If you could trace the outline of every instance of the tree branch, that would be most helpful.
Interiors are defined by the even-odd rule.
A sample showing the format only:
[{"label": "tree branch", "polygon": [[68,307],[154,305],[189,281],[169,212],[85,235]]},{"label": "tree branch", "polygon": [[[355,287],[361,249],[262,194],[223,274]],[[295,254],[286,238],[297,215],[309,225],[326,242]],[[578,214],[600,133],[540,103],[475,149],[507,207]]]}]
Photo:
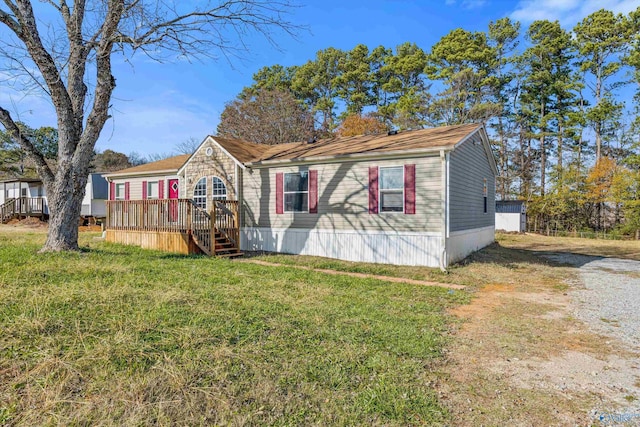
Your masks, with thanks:
[{"label": "tree branch", "polygon": [[46,184],[52,183],[54,179],[54,175],[41,152],[37,150],[33,144],[22,133],[17,125],[10,115],[9,111],[0,107],[0,121],[7,131],[10,137],[15,140],[26,153],[29,159],[34,162],[38,174]]}]

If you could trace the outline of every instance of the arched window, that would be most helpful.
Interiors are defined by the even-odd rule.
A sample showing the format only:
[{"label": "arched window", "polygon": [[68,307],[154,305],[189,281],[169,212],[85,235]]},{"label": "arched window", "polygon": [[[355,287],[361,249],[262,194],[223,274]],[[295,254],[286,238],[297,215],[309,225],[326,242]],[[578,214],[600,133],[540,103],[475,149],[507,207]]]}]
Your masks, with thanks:
[{"label": "arched window", "polygon": [[225,200],[227,197],[227,191],[226,186],[222,180],[218,177],[213,176],[212,180],[213,198],[215,200]]},{"label": "arched window", "polygon": [[207,198],[206,199],[207,191],[207,178],[201,178],[198,182],[194,188],[193,195],[193,200],[196,205],[197,206],[203,209],[207,209],[207,202],[206,204]]}]

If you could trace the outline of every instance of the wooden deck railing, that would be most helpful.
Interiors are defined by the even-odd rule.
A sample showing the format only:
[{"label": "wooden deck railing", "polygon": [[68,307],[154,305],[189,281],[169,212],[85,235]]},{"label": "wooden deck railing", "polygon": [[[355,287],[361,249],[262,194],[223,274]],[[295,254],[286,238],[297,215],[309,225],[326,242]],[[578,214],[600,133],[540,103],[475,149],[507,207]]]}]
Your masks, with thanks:
[{"label": "wooden deck railing", "polygon": [[214,200],[213,218],[213,222],[218,231],[222,233],[227,239],[238,246],[239,237],[238,201],[222,200]]},{"label": "wooden deck railing", "polygon": [[4,223],[9,220],[15,215],[16,211],[16,199],[13,198],[8,200],[0,206],[0,222]]},{"label": "wooden deck railing", "polygon": [[190,199],[164,199],[162,200],[118,200],[106,202],[107,212],[106,228],[113,230],[146,231],[163,231],[184,232],[191,229],[191,211],[193,206]]},{"label": "wooden deck railing", "polygon": [[46,199],[42,197],[19,197],[17,198],[12,198],[8,200],[0,206],[0,221],[4,222],[16,216],[41,216],[46,214]]},{"label": "wooden deck railing", "polygon": [[107,230],[165,232],[177,232],[190,233],[198,245],[206,252],[212,254],[215,250],[215,232],[218,231],[237,247],[239,242],[238,201],[216,200],[211,214],[194,204],[191,199],[164,199],[162,200],[119,200],[106,202],[107,217],[105,225]]}]

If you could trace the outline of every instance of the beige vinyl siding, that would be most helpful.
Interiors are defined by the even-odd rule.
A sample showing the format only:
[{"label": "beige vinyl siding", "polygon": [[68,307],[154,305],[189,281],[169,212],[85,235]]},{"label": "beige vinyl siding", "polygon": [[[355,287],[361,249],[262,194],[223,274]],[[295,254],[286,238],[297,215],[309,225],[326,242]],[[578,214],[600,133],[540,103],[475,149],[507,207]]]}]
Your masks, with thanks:
[{"label": "beige vinyl siding", "polygon": [[[180,190],[181,197],[189,198],[193,198],[193,192],[196,185],[201,178],[207,178],[207,210],[210,209],[213,193],[212,181],[213,177],[217,177],[221,179],[226,187],[228,200],[237,200],[235,188],[237,177],[235,161],[225,153],[214,143],[209,138],[207,141],[201,145],[184,167],[182,173],[186,179],[183,179]],[[211,155],[206,154],[208,148],[211,148]]]},{"label": "beige vinyl siding", "polygon": [[[495,225],[495,177],[480,136],[477,132],[474,136],[455,149],[450,155],[449,178],[449,204],[450,232],[473,229]],[[484,180],[487,179],[487,213],[484,213],[484,198],[483,194]]]},{"label": "beige vinyl siding", "polygon": [[[153,176],[149,176],[121,178],[113,178],[112,181],[117,184],[129,182],[129,200],[142,200],[142,188],[143,182],[157,181],[164,180],[164,187],[163,189],[164,193],[162,198],[168,198],[168,179],[178,179],[178,176],[174,175],[157,175]],[[183,194],[179,193],[179,198],[184,198]]]},{"label": "beige vinyl siding", "polygon": [[[274,168],[246,169],[243,175],[243,224],[247,227],[254,227],[304,229],[363,230],[434,232],[441,231],[442,211],[441,194],[441,165],[439,156],[396,160],[349,162]],[[368,214],[369,201],[368,184],[370,166],[402,166],[406,164],[416,164],[416,214],[392,213]],[[275,214],[275,192],[276,172],[296,172],[302,169],[313,169],[318,171],[318,214],[284,212],[283,214]]]}]

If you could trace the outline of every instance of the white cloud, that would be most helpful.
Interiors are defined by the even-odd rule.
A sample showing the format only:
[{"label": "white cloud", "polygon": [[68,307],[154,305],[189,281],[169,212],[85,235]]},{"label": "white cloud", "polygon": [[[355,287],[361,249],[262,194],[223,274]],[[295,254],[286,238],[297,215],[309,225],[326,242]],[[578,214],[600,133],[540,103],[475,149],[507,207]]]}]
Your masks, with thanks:
[{"label": "white cloud", "polygon": [[638,7],[638,0],[521,0],[510,15],[512,19],[526,23],[538,20],[548,20],[553,21],[558,20],[563,26],[572,26],[590,14],[600,9],[606,9],[618,13],[626,14]]},{"label": "white cloud", "polygon": [[[487,0],[461,0],[460,2],[459,0],[460,7],[464,9],[472,9],[479,8],[483,6],[487,3]],[[453,6],[457,4],[459,2],[456,0],[445,0],[445,4],[448,6]]]}]

